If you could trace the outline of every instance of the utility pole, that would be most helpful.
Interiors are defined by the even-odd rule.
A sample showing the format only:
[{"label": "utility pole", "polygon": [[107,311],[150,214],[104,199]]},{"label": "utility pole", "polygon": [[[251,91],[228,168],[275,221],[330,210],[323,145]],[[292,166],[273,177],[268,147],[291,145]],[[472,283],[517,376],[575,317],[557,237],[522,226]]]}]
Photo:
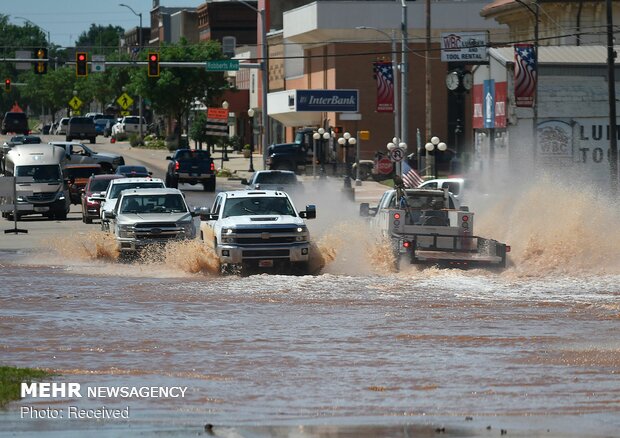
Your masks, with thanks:
[{"label": "utility pole", "polygon": [[401,141],[408,144],[408,64],[408,32],[407,11],[406,0],[401,0],[402,12],[402,19],[401,28],[402,36],[401,59],[401,103],[402,107],[401,114]]},{"label": "utility pole", "polygon": [[616,111],[615,73],[615,59],[616,55],[613,44],[614,39],[613,28],[612,0],[606,0],[607,24],[607,52],[608,80],[609,116],[610,140],[610,152],[609,156],[610,164],[610,174],[611,194],[615,197],[618,192],[618,161]]}]

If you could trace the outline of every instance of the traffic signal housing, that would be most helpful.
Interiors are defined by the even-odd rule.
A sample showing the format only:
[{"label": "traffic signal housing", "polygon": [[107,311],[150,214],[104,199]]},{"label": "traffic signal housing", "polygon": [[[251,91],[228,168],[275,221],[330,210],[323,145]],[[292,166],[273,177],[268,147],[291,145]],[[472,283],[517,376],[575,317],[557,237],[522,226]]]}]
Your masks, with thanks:
[{"label": "traffic signal housing", "polygon": [[34,74],[46,74],[48,65],[47,61],[41,61],[43,59],[47,60],[48,52],[46,48],[40,48],[35,50],[35,57],[38,61],[34,63]]},{"label": "traffic signal housing", "polygon": [[85,52],[76,52],[76,76],[79,77],[87,77],[88,75],[87,60],[87,53]]},{"label": "traffic signal housing", "polygon": [[10,78],[6,78],[5,81],[5,90],[6,92],[10,92],[11,90],[11,80]]},{"label": "traffic signal housing", "polygon": [[160,77],[159,55],[158,53],[149,53],[148,56],[148,77]]}]

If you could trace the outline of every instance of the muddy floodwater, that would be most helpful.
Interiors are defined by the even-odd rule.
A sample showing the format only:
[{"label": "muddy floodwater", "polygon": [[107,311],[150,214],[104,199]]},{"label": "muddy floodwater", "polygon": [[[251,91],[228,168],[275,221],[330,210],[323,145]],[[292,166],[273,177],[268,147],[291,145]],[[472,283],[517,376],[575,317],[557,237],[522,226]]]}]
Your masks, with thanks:
[{"label": "muddy floodwater", "polygon": [[[24,398],[0,413],[0,435],[56,431],[57,436],[69,436],[68,431],[128,436],[127,431],[180,431],[229,436],[338,436],[354,427],[369,426],[365,436],[407,436],[401,425],[429,426],[428,432],[409,436],[432,436],[443,429],[454,436],[600,436],[620,436],[620,252],[615,209],[593,211],[599,232],[583,227],[584,210],[570,206],[555,206],[564,216],[531,218],[524,211],[518,224],[497,213],[477,223],[511,245],[510,265],[505,271],[421,269],[409,266],[397,273],[390,270],[389,252],[368,244],[362,223],[324,229],[318,246],[324,268],[315,276],[254,275],[247,277],[218,275],[212,256],[193,244],[176,247],[174,255],[121,264],[98,233],[78,237],[82,243],[52,242],[47,251],[0,254],[0,363],[45,368],[59,375],[51,380],[91,386],[145,386],[188,387],[182,398]],[[129,419],[104,420],[20,418],[23,406],[97,408],[129,408]],[[507,214],[516,214],[521,206],[515,204]],[[204,424],[214,425],[205,433]]]}]

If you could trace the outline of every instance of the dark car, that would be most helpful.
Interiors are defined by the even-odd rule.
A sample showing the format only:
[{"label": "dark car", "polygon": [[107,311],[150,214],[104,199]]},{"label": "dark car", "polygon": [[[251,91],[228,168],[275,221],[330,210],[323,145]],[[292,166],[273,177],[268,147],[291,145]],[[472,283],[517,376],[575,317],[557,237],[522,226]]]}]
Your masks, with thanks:
[{"label": "dark car", "polygon": [[89,178],[93,175],[98,175],[102,173],[102,167],[98,164],[70,164],[64,166],[64,178],[69,181],[69,189],[70,199],[72,204],[80,204],[81,200],[81,195],[84,190]]},{"label": "dark car", "polygon": [[303,186],[295,173],[291,171],[271,170],[262,170],[254,173],[249,181],[245,179],[241,179],[241,183],[247,185],[247,190],[274,190],[285,191],[290,194],[294,192],[298,192],[303,191]]},{"label": "dark car", "polygon": [[147,177],[153,174],[145,166],[137,165],[122,165],[118,166],[115,173],[119,175],[130,177]]},{"label": "dark car", "polygon": [[19,136],[14,136],[8,141],[14,144],[39,144],[43,141],[42,140],[39,136],[31,135],[17,135]]},{"label": "dark car", "polygon": [[[297,143],[284,143],[280,144],[272,144],[268,149],[266,164],[267,164],[270,170],[284,170],[297,171],[298,167],[307,165],[312,163],[312,156],[305,145]],[[320,152],[318,155],[321,156]]]},{"label": "dark car", "polygon": [[28,135],[30,132],[27,115],[22,112],[6,112],[3,119],[0,131],[3,136],[9,133]]},{"label": "dark car", "polygon": [[100,218],[100,210],[101,200],[99,196],[101,193],[106,191],[111,181],[115,179],[126,178],[122,175],[112,174],[102,174],[98,175],[94,175],[89,178],[81,197],[82,213],[82,220],[86,223],[92,223],[92,220]]}]

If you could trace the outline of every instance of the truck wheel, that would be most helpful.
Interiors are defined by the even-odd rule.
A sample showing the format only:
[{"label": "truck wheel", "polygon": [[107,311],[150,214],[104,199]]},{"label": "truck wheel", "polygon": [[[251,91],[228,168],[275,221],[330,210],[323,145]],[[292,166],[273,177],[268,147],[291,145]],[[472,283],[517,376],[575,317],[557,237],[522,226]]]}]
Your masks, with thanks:
[{"label": "truck wheel", "polygon": [[203,184],[204,191],[211,192],[215,192],[216,186],[216,181],[214,177],[213,179],[209,180]]},{"label": "truck wheel", "polygon": [[96,142],[96,137],[94,137],[90,139],[90,143],[93,144],[97,143]]},{"label": "truck wheel", "polygon": [[108,174],[112,174],[113,173],[113,169],[111,165],[108,163],[101,163],[102,173]]},{"label": "truck wheel", "polygon": [[178,188],[178,178],[173,176],[171,176],[170,179],[170,184],[165,184],[170,188]]},{"label": "truck wheel", "polygon": [[83,222],[87,224],[92,224],[92,218],[84,216],[83,217]]},{"label": "truck wheel", "polygon": [[72,138],[70,136],[66,136],[66,141],[68,142],[72,141]]},{"label": "truck wheel", "polygon": [[311,274],[310,273],[309,264],[308,262],[295,262],[297,263],[292,263],[291,270],[294,275],[302,276]]}]

